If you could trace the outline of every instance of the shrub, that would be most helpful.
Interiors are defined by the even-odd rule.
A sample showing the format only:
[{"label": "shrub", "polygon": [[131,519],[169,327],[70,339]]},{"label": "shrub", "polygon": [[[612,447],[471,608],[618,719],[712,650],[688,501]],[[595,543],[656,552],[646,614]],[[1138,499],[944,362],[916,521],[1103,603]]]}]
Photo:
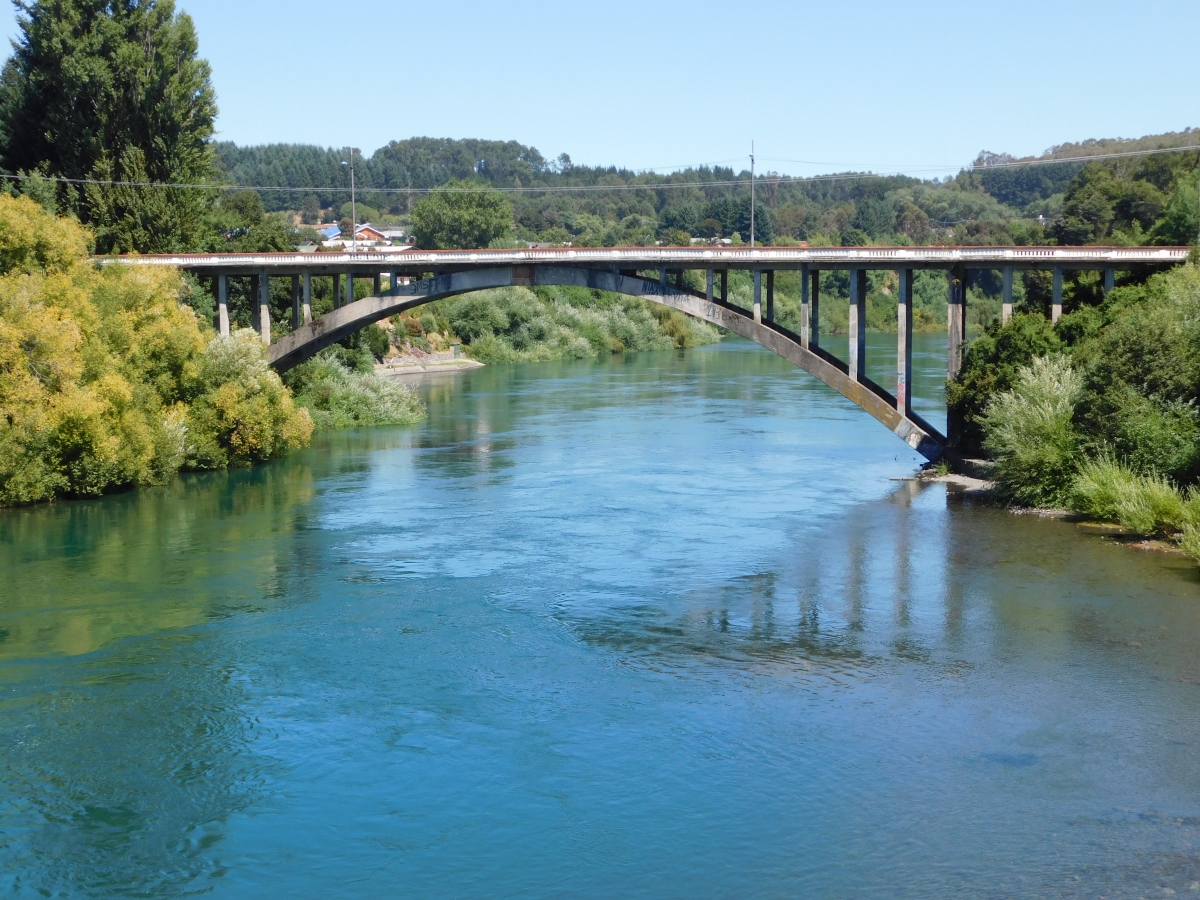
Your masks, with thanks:
[{"label": "shrub", "polygon": [[364,329],[364,342],[367,348],[374,358],[381,359],[385,357],[391,345],[391,340],[387,331],[377,325],[373,324]]},{"label": "shrub", "polygon": [[1177,489],[1163,478],[1136,474],[1105,456],[1081,464],[1072,488],[1071,506],[1077,511],[1104,521],[1118,522],[1126,531],[1138,534],[1170,535],[1183,528],[1187,519],[1184,500]]},{"label": "shrub", "polygon": [[986,445],[981,419],[990,399],[1000,393],[1011,389],[1019,372],[1036,358],[1053,354],[1061,350],[1061,342],[1052,325],[1044,316],[1034,313],[1025,313],[1016,315],[1005,325],[994,324],[967,346],[959,376],[947,385],[948,414],[957,419],[961,427],[959,447],[964,454],[976,453]]},{"label": "shrub", "polygon": [[313,422],[307,410],[297,408],[290,393],[267,361],[265,350],[257,333],[250,329],[242,329],[229,336],[214,338],[204,351],[193,387],[194,393],[189,419],[192,429],[187,464],[193,468],[207,469],[252,465],[308,443],[313,429]]},{"label": "shrub", "polygon": [[987,436],[986,447],[996,459],[996,482],[1001,495],[1020,504],[1035,506],[1062,506],[1067,502],[1079,459],[1079,439],[1072,425],[1072,417],[1082,389],[1082,379],[1065,359],[1042,357],[1017,372],[1013,387],[992,397],[981,420]]},{"label": "shrub", "polygon": [[425,411],[413,387],[371,372],[363,372],[347,367],[331,348],[288,373],[289,382],[296,393],[296,402],[308,410],[317,428],[326,429],[414,423],[424,417]]},{"label": "shrub", "polygon": [[[222,465],[231,460],[254,461],[308,440],[307,416],[296,412],[274,373],[267,370],[260,341],[253,340],[256,375],[249,379],[246,366],[223,366],[216,350],[205,351],[206,339],[194,314],[181,303],[187,288],[176,271],[115,267],[96,269],[85,262],[88,236],[75,222],[56,220],[30,201],[1,196],[0,205],[0,357],[0,504],[31,503],[66,496],[84,497],[170,479],[184,464]],[[229,421],[223,427],[215,411],[223,408]],[[250,394],[256,394],[257,409],[245,406]],[[255,379],[269,387],[247,387]]]},{"label": "shrub", "polygon": [[448,328],[466,343],[471,357],[486,363],[588,358],[615,352],[693,347],[717,342],[720,336],[715,328],[671,309],[632,298],[581,288],[563,287],[511,288],[483,291],[437,304],[433,314],[445,316]]}]

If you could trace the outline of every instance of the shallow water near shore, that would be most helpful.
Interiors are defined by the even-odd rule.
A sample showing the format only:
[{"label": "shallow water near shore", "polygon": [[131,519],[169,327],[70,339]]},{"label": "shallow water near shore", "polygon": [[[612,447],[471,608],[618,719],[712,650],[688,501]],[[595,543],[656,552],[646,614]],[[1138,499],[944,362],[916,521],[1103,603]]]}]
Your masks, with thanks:
[{"label": "shallow water near shore", "polygon": [[[710,348],[571,363],[488,367],[422,381],[430,418],[418,426],[320,435],[311,449],[252,471],[187,476],[167,488],[0,514],[0,891],[16,897],[320,896],[325,897],[1145,897],[1200,893],[1200,575],[1184,558],[1128,549],[1065,524],[948,497],[944,486],[897,482],[920,462],[900,441],[851,404],[757,346],[734,339]],[[917,409],[937,423],[945,338],[918,336]],[[873,378],[888,385],[894,338],[872,335]]]}]

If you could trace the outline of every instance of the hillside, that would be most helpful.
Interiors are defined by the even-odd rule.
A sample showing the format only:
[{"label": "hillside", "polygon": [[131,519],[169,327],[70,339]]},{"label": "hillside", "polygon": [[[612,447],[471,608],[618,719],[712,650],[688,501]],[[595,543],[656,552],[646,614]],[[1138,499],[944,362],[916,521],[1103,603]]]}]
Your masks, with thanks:
[{"label": "hillside", "polygon": [[[403,221],[424,192],[453,179],[468,179],[511,191],[516,239],[594,245],[632,244],[720,237],[744,241],[749,239],[749,172],[720,167],[687,169],[664,176],[616,167],[578,166],[565,154],[550,161],[536,149],[516,142],[415,138],[389,143],[357,164],[358,201],[369,215],[390,221]],[[908,243],[1023,244],[1054,241],[1072,183],[1079,178],[1086,164],[1051,160],[1200,144],[1200,131],[1190,129],[1134,139],[1099,139],[1057,145],[1040,156],[1020,158],[986,151],[955,177],[940,180],[848,172],[814,179],[794,179],[767,172],[758,176],[758,237],[761,242],[804,240],[816,244]],[[243,146],[217,144],[218,158],[231,183],[289,189],[261,192],[267,210],[304,212],[309,220],[339,218],[349,198],[349,172],[342,164],[347,152],[306,145]],[[1151,184],[1162,198],[1126,217],[1126,227],[1137,217],[1143,236],[1150,233],[1175,187],[1195,169],[1195,155],[1182,153],[1095,162],[1115,178]]]}]

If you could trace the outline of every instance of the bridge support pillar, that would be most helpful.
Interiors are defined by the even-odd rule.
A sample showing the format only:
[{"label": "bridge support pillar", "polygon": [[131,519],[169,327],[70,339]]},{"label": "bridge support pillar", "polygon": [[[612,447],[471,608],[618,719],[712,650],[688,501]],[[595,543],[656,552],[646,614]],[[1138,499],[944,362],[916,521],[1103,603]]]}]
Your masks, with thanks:
[{"label": "bridge support pillar", "polygon": [[380,296],[382,292],[382,273],[376,272],[373,277],[372,290],[373,291],[372,296]]},{"label": "bridge support pillar", "polygon": [[221,336],[230,336],[230,322],[228,308],[228,276],[224,274],[216,275],[217,289],[218,315],[218,331]]},{"label": "bridge support pillar", "polygon": [[913,269],[904,269],[899,272],[899,291],[897,345],[897,378],[896,405],[897,411],[907,417],[911,411],[912,397],[912,325],[913,319],[912,298],[914,275]]},{"label": "bridge support pillar", "polygon": [[340,273],[334,272],[331,277],[332,283],[332,293],[333,305],[336,310],[342,305],[341,300],[341,278]]},{"label": "bridge support pillar", "polygon": [[1002,323],[1007,323],[1011,320],[1013,313],[1013,281],[1014,271],[1012,266],[1006,266],[1003,270]]},{"label": "bridge support pillar", "polygon": [[947,379],[952,380],[957,377],[961,368],[962,356],[962,347],[965,335],[965,297],[966,275],[965,270],[956,268],[947,272],[948,284],[948,308],[947,312],[948,324]]},{"label": "bridge support pillar", "polygon": [[753,272],[753,306],[752,315],[754,323],[761,323],[762,319],[761,299],[762,277],[762,270],[756,268]]},{"label": "bridge support pillar", "polygon": [[263,270],[258,277],[258,323],[264,346],[270,346],[271,340],[271,329],[269,299],[270,279],[267,271]]},{"label": "bridge support pillar", "polygon": [[292,312],[292,329],[300,328],[301,320],[301,300],[300,279],[300,275],[291,275],[291,282]]},{"label": "bridge support pillar", "polygon": [[849,342],[849,376],[859,382],[865,381],[867,270],[863,268],[851,269],[850,277],[849,320],[848,326]]},{"label": "bridge support pillar", "polygon": [[302,318],[305,325],[312,321],[312,306],[311,302],[312,294],[312,277],[310,272],[305,272],[303,276]]},{"label": "bridge support pillar", "polygon": [[819,347],[819,335],[820,319],[819,314],[820,292],[820,270],[812,270],[811,275],[810,308],[810,322],[809,345],[810,349]]},{"label": "bridge support pillar", "polygon": [[723,269],[721,272],[721,303],[728,304],[728,269]]},{"label": "bridge support pillar", "polygon": [[1104,293],[1106,297],[1115,287],[1115,270],[1110,268],[1105,270],[1104,275]]},{"label": "bridge support pillar", "polygon": [[811,327],[810,270],[809,265],[802,265],[801,270],[801,344],[803,348],[809,349],[811,341]]},{"label": "bridge support pillar", "polygon": [[659,283],[661,288],[665,289],[668,284],[668,270],[664,267],[659,270]]},{"label": "bridge support pillar", "polygon": [[774,322],[775,316],[774,306],[775,294],[775,270],[768,270],[767,274],[766,297],[767,301],[766,306],[766,318],[768,322]]},{"label": "bridge support pillar", "polygon": [[390,282],[389,293],[394,296],[394,295],[398,294],[400,279],[399,272],[395,270],[392,270],[389,275]]},{"label": "bridge support pillar", "polygon": [[352,270],[348,270],[345,274],[345,291],[343,299],[343,304],[347,305],[354,302],[355,297],[354,292],[354,274]]},{"label": "bridge support pillar", "polygon": [[711,303],[714,298],[714,270],[710,267],[706,272],[706,300]]},{"label": "bridge support pillar", "polygon": [[1062,313],[1063,285],[1063,271],[1061,267],[1055,267],[1053,271],[1053,289],[1051,315],[1052,323],[1057,323],[1061,317]]}]

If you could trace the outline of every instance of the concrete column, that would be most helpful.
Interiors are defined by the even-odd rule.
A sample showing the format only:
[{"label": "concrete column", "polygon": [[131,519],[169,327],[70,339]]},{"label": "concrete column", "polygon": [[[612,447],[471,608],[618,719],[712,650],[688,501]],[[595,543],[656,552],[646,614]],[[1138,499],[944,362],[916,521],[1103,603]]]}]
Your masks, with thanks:
[{"label": "concrete column", "polygon": [[260,289],[260,278],[257,274],[249,276],[248,309],[249,328],[257,330],[258,309]]},{"label": "concrete column", "polygon": [[303,276],[302,285],[303,294],[302,301],[302,324],[309,324],[312,320],[312,292],[311,273],[306,271]]},{"label": "concrete column", "polygon": [[301,300],[300,279],[300,275],[291,275],[291,282],[292,306],[292,329],[294,330],[300,327],[302,314],[301,307]]},{"label": "concrete column", "polygon": [[659,270],[659,281],[660,287],[664,289],[667,287],[668,279],[668,270],[664,267]]},{"label": "concrete column", "polygon": [[398,293],[400,280],[398,271],[393,270],[389,275],[390,283],[389,293],[395,295]]},{"label": "concrete column", "polygon": [[228,308],[228,275],[220,274],[216,277],[217,285],[218,317],[219,335],[226,336],[230,335],[230,324]]},{"label": "concrete column", "polygon": [[355,298],[354,289],[354,275],[353,270],[348,270],[345,274],[345,288],[344,303],[347,304],[353,303]]},{"label": "concrete column", "polygon": [[775,315],[774,310],[775,274],[775,270],[768,270],[767,275],[767,284],[766,295],[767,299],[766,318],[768,322],[774,322]]},{"label": "concrete column", "polygon": [[1051,317],[1053,323],[1057,323],[1061,317],[1062,313],[1063,281],[1063,271],[1061,267],[1055,267],[1053,271],[1053,288]]},{"label": "concrete column", "polygon": [[1115,270],[1110,268],[1105,270],[1104,275],[1104,292],[1106,296],[1115,288]]},{"label": "concrete column", "polygon": [[809,349],[819,347],[819,320],[820,274],[819,270],[812,270],[811,275],[810,308],[810,318]]},{"label": "concrete column", "polygon": [[908,416],[911,411],[912,393],[912,330],[913,314],[912,301],[914,274],[912,269],[899,270],[898,340],[897,347],[897,375],[896,408],[903,415]]},{"label": "concrete column", "polygon": [[728,302],[728,269],[723,269],[721,273],[721,302],[727,304]]},{"label": "concrete column", "polygon": [[810,271],[808,265],[802,265],[801,270],[801,346],[807,349],[810,344],[811,322],[810,291]]},{"label": "concrete column", "polygon": [[762,271],[759,269],[753,269],[753,309],[752,314],[754,323],[761,323],[762,319],[761,310],[761,280]]},{"label": "concrete column", "polygon": [[867,269],[860,268],[851,270],[850,277],[849,320],[848,328],[849,338],[849,359],[848,366],[850,377],[855,380],[861,382],[865,379]]},{"label": "concrete column", "polygon": [[1003,281],[1002,308],[1002,323],[1007,323],[1011,320],[1013,312],[1013,279],[1014,271],[1012,266],[1007,266],[1002,269]]},{"label": "concrete column", "polygon": [[684,287],[684,269],[678,269],[675,274],[675,285],[676,289],[682,291]]},{"label": "concrete column", "polygon": [[376,272],[373,277],[373,296],[380,296],[382,292],[381,282],[382,276],[380,272]]},{"label": "concrete column", "polygon": [[963,339],[965,334],[965,270],[953,269],[948,272],[948,344],[947,375],[948,381],[956,378],[961,368]]},{"label": "concrete column", "polygon": [[706,271],[706,300],[711,303],[714,298],[714,270],[710,268]]},{"label": "concrete column", "polygon": [[269,299],[270,280],[267,271],[263,270],[258,278],[258,314],[259,326],[264,346],[270,346],[271,340],[271,329]]},{"label": "concrete column", "polygon": [[332,289],[333,305],[335,309],[339,308],[342,304],[341,274],[336,272],[331,275],[332,281]]}]

